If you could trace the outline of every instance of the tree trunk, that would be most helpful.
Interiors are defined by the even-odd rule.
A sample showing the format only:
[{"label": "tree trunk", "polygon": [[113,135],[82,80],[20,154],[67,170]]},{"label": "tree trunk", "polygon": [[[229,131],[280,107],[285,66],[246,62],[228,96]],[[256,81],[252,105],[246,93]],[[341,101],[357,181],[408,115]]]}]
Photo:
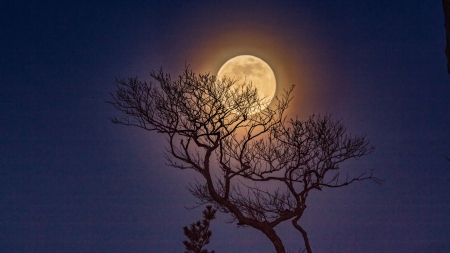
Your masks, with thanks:
[{"label": "tree trunk", "polygon": [[278,236],[273,228],[269,227],[269,228],[260,229],[271,241],[273,244],[277,253],[286,253],[284,246],[281,239]]},{"label": "tree trunk", "polygon": [[292,220],[292,222],[293,226],[298,230],[300,231],[304,240],[305,246],[308,253],[312,253],[312,250],[310,245],[309,240],[307,236],[307,232],[299,225],[298,224],[297,222],[300,217],[299,216]]},{"label": "tree trunk", "polygon": [[445,52],[447,60],[447,68],[449,75],[450,73],[450,1],[448,0],[442,0],[444,14],[445,20],[446,40],[446,47]]}]

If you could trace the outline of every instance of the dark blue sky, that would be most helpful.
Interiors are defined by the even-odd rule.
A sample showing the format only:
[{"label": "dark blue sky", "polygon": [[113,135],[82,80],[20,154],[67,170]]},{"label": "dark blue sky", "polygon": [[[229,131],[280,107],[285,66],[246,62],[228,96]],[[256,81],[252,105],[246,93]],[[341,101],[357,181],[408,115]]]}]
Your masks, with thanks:
[{"label": "dark blue sky", "polygon": [[[311,113],[331,114],[345,123],[354,134],[365,133],[376,148],[374,153],[358,161],[346,164],[351,171],[373,170],[386,181],[380,186],[370,182],[362,182],[345,188],[313,193],[301,222],[309,234],[314,252],[447,252],[450,247],[450,164],[444,157],[450,155],[450,80],[446,71],[444,18],[440,1],[155,1],[118,1],[99,3],[92,1],[57,2],[4,0],[0,5],[0,252],[183,252],[182,227],[200,218],[202,209],[186,210],[196,202],[185,188],[196,174],[165,167],[163,153],[164,139],[158,134],[111,124],[109,118],[119,114],[104,102],[114,90],[114,77],[139,77],[149,81],[149,71],[162,68],[176,77],[187,63],[197,72],[216,72],[226,60],[240,54],[252,54],[267,61],[274,69],[280,89],[293,83],[297,84],[289,114],[305,119]],[[220,213],[212,225],[213,235],[209,248],[221,252],[272,252],[272,245],[260,231],[225,223],[227,216]],[[295,250],[303,246],[300,235],[288,225],[278,228],[288,250]]]}]

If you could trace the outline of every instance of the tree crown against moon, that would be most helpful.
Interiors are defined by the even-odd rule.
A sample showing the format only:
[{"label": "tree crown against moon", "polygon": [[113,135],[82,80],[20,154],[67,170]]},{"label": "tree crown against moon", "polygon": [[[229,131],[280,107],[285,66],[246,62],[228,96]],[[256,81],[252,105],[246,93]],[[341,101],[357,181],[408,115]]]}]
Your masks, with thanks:
[{"label": "tree crown against moon", "polygon": [[[166,136],[168,144],[165,156],[168,165],[176,168],[192,170],[203,178],[189,185],[188,190],[197,198],[199,204],[209,204],[222,213],[231,214],[231,222],[235,222],[239,226],[248,226],[257,229],[266,235],[278,253],[287,253],[282,241],[274,227],[289,220],[302,236],[308,253],[312,253],[307,233],[298,222],[307,208],[306,204],[311,192],[328,188],[340,188],[358,181],[371,180],[381,184],[381,180],[366,172],[351,177],[348,173],[342,178],[342,163],[351,159],[358,159],[373,152],[373,148],[365,137],[346,133],[346,127],[329,116],[324,117],[313,115],[304,121],[297,118],[288,119],[285,113],[290,101],[294,85],[283,93],[272,105],[257,113],[252,111],[256,104],[256,109],[262,108],[257,90],[244,85],[242,89],[233,89],[234,82],[228,78],[218,81],[216,76],[208,73],[197,75],[188,68],[175,80],[161,70],[150,74],[159,84],[143,82],[135,78],[116,80],[117,90],[109,103],[124,114],[123,117],[111,119],[114,123],[137,127],[150,131],[155,131]],[[276,190],[270,187],[277,184]],[[246,70],[238,68],[241,72]]]},{"label": "tree crown against moon", "polygon": [[217,76],[219,80],[226,78],[234,80],[235,82],[231,89],[237,90],[241,88],[245,85],[248,85],[257,90],[259,96],[262,102],[258,108],[254,108],[254,114],[264,109],[268,106],[275,95],[276,89],[276,79],[274,73],[268,64],[259,58],[249,55],[241,55],[230,59],[222,66],[218,72]]}]

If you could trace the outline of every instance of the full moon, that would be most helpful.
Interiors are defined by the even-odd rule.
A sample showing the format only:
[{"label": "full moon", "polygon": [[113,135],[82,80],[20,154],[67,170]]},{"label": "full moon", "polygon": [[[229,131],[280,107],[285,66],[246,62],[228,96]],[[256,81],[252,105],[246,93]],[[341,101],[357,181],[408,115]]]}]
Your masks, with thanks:
[{"label": "full moon", "polygon": [[242,55],[229,59],[219,70],[217,76],[220,80],[225,77],[236,81],[232,87],[239,88],[244,82],[252,84],[252,87],[257,89],[259,97],[263,102],[261,108],[255,109],[253,113],[256,113],[264,109],[269,105],[275,94],[276,90],[276,79],[274,73],[268,64],[259,58],[249,55]]}]

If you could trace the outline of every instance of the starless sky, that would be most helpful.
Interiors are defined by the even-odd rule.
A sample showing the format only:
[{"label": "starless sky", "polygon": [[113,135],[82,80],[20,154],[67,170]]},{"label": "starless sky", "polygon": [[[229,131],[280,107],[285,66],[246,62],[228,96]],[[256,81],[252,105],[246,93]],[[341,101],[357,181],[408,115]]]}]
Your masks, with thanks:
[{"label": "starless sky", "polygon": [[[382,186],[366,181],[336,190],[325,190],[311,195],[301,223],[308,232],[314,252],[447,252],[450,247],[450,164],[444,157],[450,155],[450,81],[446,69],[444,20],[441,1],[362,1],[358,0],[338,1],[103,1],[22,1],[2,0],[0,7],[0,252],[183,252],[182,227],[201,218],[201,209],[186,210],[196,203],[185,187],[196,177],[194,173],[166,167],[163,157],[164,137],[135,128],[113,125],[108,118],[119,114],[104,102],[114,90],[114,78],[137,77],[149,81],[149,71],[161,68],[176,77],[187,64],[196,72],[216,73],[225,61],[240,54],[254,55],[264,60],[273,68],[279,85],[277,93],[292,84],[297,84],[289,114],[304,119],[313,113],[330,114],[339,119],[355,134],[366,134],[376,148],[374,152],[358,161],[344,164],[353,173],[374,170],[376,176],[386,180]],[[213,238],[208,248],[220,252],[272,252],[273,247],[263,234],[251,228],[236,228],[236,224],[226,224],[227,215],[219,214],[212,224]],[[296,252],[303,244],[300,235],[288,224],[277,228],[288,249]]]}]

